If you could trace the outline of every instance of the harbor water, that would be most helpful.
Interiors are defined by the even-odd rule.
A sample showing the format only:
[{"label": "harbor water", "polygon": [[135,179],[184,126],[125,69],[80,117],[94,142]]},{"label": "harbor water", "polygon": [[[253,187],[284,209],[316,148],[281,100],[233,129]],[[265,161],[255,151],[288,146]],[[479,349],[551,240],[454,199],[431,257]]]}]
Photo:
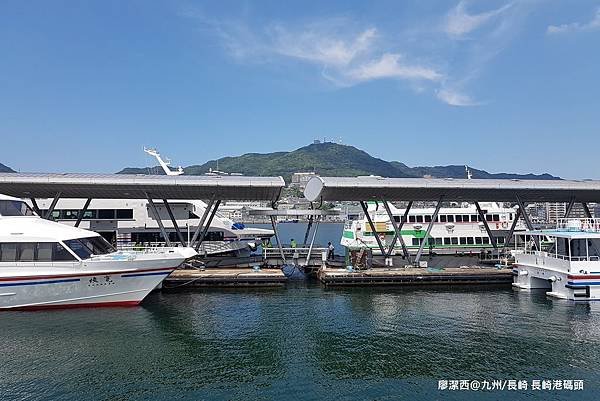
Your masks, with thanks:
[{"label": "harbor water", "polygon": [[[0,315],[2,353],[0,367],[0,392],[2,400],[334,400],[531,399],[597,400],[600,389],[600,304],[577,304],[547,299],[543,294],[516,293],[509,289],[442,288],[325,290],[314,284],[302,284],[282,289],[262,290],[210,290],[181,293],[154,293],[138,308],[60,310],[39,312],[5,312]],[[446,379],[532,379],[584,380],[583,391],[438,391],[438,380]]]},{"label": "harbor water", "polygon": [[[324,289],[316,282],[294,282],[281,289],[198,289],[186,292],[154,292],[137,308],[102,308],[0,313],[0,400],[378,400],[523,400],[597,400],[600,396],[600,303],[578,304],[550,299],[542,293],[515,292],[509,287],[440,287]],[[583,380],[584,390],[439,390],[440,380],[527,380],[530,386],[533,380]],[[322,224],[316,241],[338,245],[342,225]],[[280,224],[282,241],[303,240],[304,224]]]}]

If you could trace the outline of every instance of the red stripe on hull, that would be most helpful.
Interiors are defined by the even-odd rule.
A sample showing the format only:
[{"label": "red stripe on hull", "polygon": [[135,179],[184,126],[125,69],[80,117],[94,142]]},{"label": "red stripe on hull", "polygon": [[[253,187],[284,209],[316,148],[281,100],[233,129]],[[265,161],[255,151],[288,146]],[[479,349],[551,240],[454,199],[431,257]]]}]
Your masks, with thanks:
[{"label": "red stripe on hull", "polygon": [[13,308],[9,308],[1,309],[0,310],[9,311],[13,310],[18,311],[33,311],[38,310],[61,309],[86,308],[109,307],[131,307],[138,306],[142,301],[115,301],[113,302],[101,302],[89,303],[73,304],[51,305],[36,305]]},{"label": "red stripe on hull", "polygon": [[600,279],[600,275],[567,275],[567,278],[570,279]]},{"label": "red stripe on hull", "polygon": [[56,275],[51,275],[29,276],[21,277],[17,276],[9,277],[1,277],[0,281],[12,281],[31,280],[46,279],[63,278],[78,277],[95,276],[115,274],[130,274],[151,272],[160,271],[171,271],[175,270],[175,267],[166,267],[164,268],[146,269],[132,270],[112,271],[89,273],[70,274]]}]

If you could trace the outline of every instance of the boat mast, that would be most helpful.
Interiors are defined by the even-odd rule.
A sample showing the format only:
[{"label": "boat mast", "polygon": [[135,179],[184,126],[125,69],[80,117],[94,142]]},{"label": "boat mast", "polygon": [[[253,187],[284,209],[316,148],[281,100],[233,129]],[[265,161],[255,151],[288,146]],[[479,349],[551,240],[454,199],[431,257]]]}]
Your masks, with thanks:
[{"label": "boat mast", "polygon": [[163,169],[166,175],[172,176],[176,176],[180,175],[184,173],[183,168],[180,166],[174,171],[170,169],[169,164],[170,166],[170,159],[163,160],[158,151],[154,148],[148,148],[144,147],[144,152],[150,155],[155,157],[160,165]]}]

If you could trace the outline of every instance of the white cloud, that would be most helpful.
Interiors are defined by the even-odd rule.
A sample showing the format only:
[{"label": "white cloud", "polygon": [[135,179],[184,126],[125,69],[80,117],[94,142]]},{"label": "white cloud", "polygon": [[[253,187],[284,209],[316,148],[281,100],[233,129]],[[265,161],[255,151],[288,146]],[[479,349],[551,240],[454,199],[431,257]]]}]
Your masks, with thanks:
[{"label": "white cloud", "polygon": [[328,66],[343,67],[348,65],[359,56],[370,51],[377,34],[376,28],[370,28],[365,30],[354,37],[350,37],[342,35],[334,35],[314,29],[298,32],[290,32],[278,25],[272,32],[271,38],[273,42],[270,50],[281,55],[300,59]]},{"label": "white cloud", "polygon": [[352,22],[345,19],[328,19],[305,24],[299,29],[281,24],[271,24],[261,31],[248,29],[246,24],[210,21],[209,24],[222,40],[225,47],[233,57],[241,61],[248,60],[262,62],[275,62],[279,59],[295,59],[319,67],[324,78],[336,86],[345,87],[380,79],[395,79],[417,83],[421,81],[440,81],[444,75],[433,67],[409,61],[407,56],[387,50],[381,42],[377,28],[371,27],[361,30],[352,30]]},{"label": "white cloud", "polygon": [[478,14],[469,14],[466,10],[466,1],[463,0],[459,2],[457,6],[450,11],[447,16],[444,27],[444,31],[449,35],[453,37],[461,37],[479,28],[493,18],[498,16],[511,7],[510,3],[497,9]]},{"label": "white cloud", "polygon": [[465,107],[466,106],[475,106],[481,103],[476,102],[468,95],[454,90],[442,88],[437,91],[436,95],[438,99],[449,105]]},{"label": "white cloud", "polygon": [[[249,24],[248,20],[213,19],[187,13],[184,17],[193,18],[218,37],[226,51],[240,63],[271,63],[275,65],[289,65],[290,61],[303,63],[318,70],[322,79],[337,87],[348,87],[378,80],[394,80],[404,82],[408,88],[416,93],[428,93],[446,104],[454,106],[472,106],[481,104],[467,94],[470,85],[477,80],[486,67],[517,35],[519,26],[533,6],[531,1],[515,0],[499,8],[478,14],[469,14],[467,1],[462,0],[447,13],[436,17],[437,21],[444,19],[443,29],[433,22],[427,29],[384,32],[374,25],[358,26],[356,21],[346,18],[331,18],[308,21],[288,21],[284,23],[264,23],[260,26]],[[468,33],[470,40],[455,40],[465,38]]]},{"label": "white cloud", "polygon": [[367,81],[376,79],[393,78],[412,80],[422,80],[437,81],[442,78],[442,74],[429,67],[407,64],[402,61],[400,54],[389,53],[385,53],[378,59],[368,61],[347,72],[348,76],[359,81]]},{"label": "white cloud", "polygon": [[600,29],[600,8],[598,8],[594,16],[589,22],[585,23],[576,22],[568,24],[557,25],[552,25],[548,26],[547,31],[548,34],[557,34],[573,32],[590,31]]}]

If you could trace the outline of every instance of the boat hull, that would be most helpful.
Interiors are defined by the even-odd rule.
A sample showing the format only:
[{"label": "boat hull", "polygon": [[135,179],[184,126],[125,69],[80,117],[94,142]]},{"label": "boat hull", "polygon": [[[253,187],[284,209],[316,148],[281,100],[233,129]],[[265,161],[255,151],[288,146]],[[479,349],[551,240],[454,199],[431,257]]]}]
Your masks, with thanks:
[{"label": "boat hull", "polygon": [[524,290],[546,290],[546,294],[551,297],[573,301],[596,301],[600,300],[600,275],[596,274],[576,274],[547,269],[536,266],[524,265],[516,264],[513,270],[513,287]]},{"label": "boat hull", "polygon": [[25,309],[60,308],[110,306],[136,306],[173,271],[175,267],[160,268],[129,270],[88,272],[81,274],[44,275],[34,275],[18,277],[5,277],[0,279],[0,310]]}]

